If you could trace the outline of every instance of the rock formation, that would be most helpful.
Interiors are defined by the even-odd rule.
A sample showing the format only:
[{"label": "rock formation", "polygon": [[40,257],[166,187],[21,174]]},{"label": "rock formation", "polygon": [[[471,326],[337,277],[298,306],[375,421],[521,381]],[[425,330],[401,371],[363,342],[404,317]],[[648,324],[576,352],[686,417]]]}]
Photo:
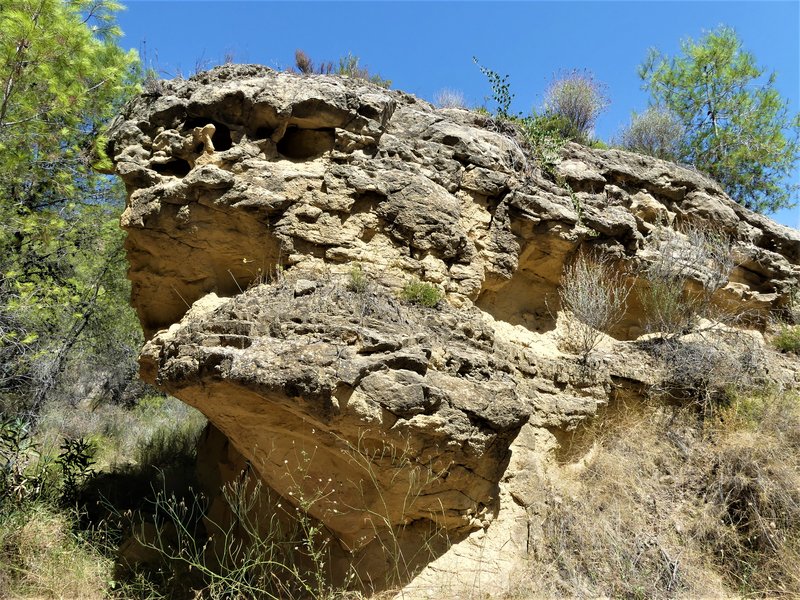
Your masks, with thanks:
[{"label": "rock formation", "polygon": [[[185,80],[165,82],[161,91],[136,98],[111,127],[107,151],[130,196],[123,218],[135,306],[147,338],[140,360],[142,377],[202,411],[231,448],[216,458],[221,480],[234,475],[231,464],[248,465],[279,498],[307,510],[335,540],[334,570],[342,576],[351,567],[373,587],[409,583],[408,594],[441,598],[443,587],[493,592],[504,588],[513,569],[536,545],[537,478],[554,464],[554,453],[570,431],[610,402],[644,394],[660,372],[655,358],[643,348],[643,313],[635,298],[623,320],[590,357],[572,354],[564,344],[566,315],[559,308],[558,288],[563,268],[578,252],[591,250],[618,261],[637,290],[647,285],[640,276],[658,251],[661,232],[693,224],[732,239],[737,263],[711,301],[746,317],[737,321],[754,341],[771,314],[784,308],[800,275],[800,235],[732,202],[715,183],[689,168],[617,150],[594,150],[569,142],[550,173],[544,172],[512,130],[484,115],[460,109],[438,109],[412,96],[348,78],[280,73],[264,67],[227,65]],[[404,302],[401,290],[413,279],[435,286],[445,297],[436,309]],[[794,386],[796,374],[777,365],[768,376]],[[697,264],[688,285],[702,288],[707,265]],[[401,551],[406,559],[402,572],[396,567]]]}]

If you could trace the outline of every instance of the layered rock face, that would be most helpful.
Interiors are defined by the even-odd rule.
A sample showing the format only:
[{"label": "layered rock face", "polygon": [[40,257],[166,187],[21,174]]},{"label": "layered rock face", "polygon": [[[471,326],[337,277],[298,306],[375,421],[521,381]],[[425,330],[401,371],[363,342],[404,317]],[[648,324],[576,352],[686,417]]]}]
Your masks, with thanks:
[{"label": "layered rock face", "polygon": [[[688,224],[708,226],[732,240],[737,263],[712,302],[748,316],[740,322],[757,328],[786,304],[800,274],[800,234],[732,203],[716,184],[692,170],[652,158],[567,144],[547,177],[514,136],[485,116],[458,109],[439,110],[412,96],[346,78],[278,73],[261,66],[225,66],[186,80],[165,82],[161,90],[134,100],[110,129],[108,152],[130,195],[124,216],[134,304],[148,339],[141,355],[142,377],[201,410],[273,492],[319,520],[337,543],[339,573],[355,567],[363,580],[387,586],[400,549],[408,559],[401,584],[430,562],[409,589],[424,590],[430,578],[489,591],[501,588],[514,566],[535,544],[536,475],[547,469],[564,434],[616,398],[643,393],[656,375],[651,357],[634,341],[644,333],[642,309],[634,299],[625,317],[590,361],[565,351],[558,288],[564,266],[580,251],[592,250],[619,261],[635,288],[647,285],[637,278],[658,251],[661,233]],[[401,290],[414,278],[436,287],[445,297],[436,310],[402,301]],[[777,369],[771,374],[794,385],[794,373]],[[694,285],[704,285],[703,264],[695,265]]]}]

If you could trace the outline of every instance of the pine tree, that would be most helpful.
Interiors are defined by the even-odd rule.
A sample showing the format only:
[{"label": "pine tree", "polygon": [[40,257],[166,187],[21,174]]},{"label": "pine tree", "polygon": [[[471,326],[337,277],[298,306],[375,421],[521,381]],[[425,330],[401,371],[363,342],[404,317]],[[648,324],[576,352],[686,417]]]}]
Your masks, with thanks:
[{"label": "pine tree", "polygon": [[666,107],[678,116],[687,132],[680,153],[680,159],[694,165],[721,183],[729,195],[740,204],[757,211],[774,211],[794,204],[793,195],[798,187],[789,181],[800,158],[800,115],[790,115],[788,105],[775,88],[776,75],[756,65],[754,56],[742,48],[741,42],[732,29],[722,26],[697,42],[690,40],[682,43],[682,56],[668,58],[653,49],[640,70],[645,89],[650,91],[654,104]]},{"label": "pine tree", "polygon": [[0,407],[13,403],[35,413],[61,383],[69,362],[82,352],[87,372],[103,357],[120,365],[120,353],[130,355],[133,319],[128,308],[121,235],[117,223],[123,195],[117,184],[91,170],[95,141],[104,124],[136,88],[138,61],[136,53],[123,51],[116,43],[120,33],[113,18],[120,5],[106,0],[4,0],[0,16],[0,232]]}]

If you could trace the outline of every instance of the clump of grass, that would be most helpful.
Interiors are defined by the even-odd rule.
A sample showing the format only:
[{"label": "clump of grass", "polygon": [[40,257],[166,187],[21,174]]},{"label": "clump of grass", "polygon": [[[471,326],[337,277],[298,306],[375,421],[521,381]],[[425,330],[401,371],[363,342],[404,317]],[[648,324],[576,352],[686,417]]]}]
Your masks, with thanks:
[{"label": "clump of grass", "polygon": [[112,560],[100,552],[95,545],[76,532],[75,524],[69,512],[56,509],[43,502],[34,502],[10,512],[0,513],[0,598],[83,598],[90,600],[105,598],[109,583],[112,579]]},{"label": "clump of grass", "polygon": [[433,103],[439,108],[453,108],[466,109],[466,102],[462,91],[445,88],[437,92]]},{"label": "clump of grass", "polygon": [[782,326],[780,331],[772,340],[774,347],[783,352],[789,352],[797,354],[800,354],[800,325],[795,325],[793,326]]},{"label": "clump of grass", "polygon": [[432,284],[416,280],[412,280],[405,285],[401,293],[401,298],[407,302],[425,307],[432,308],[436,307],[443,298],[442,292]]},{"label": "clump of grass", "polygon": [[369,284],[369,279],[359,263],[355,263],[351,268],[349,274],[349,278],[347,282],[347,289],[358,294],[362,294],[367,291]]}]

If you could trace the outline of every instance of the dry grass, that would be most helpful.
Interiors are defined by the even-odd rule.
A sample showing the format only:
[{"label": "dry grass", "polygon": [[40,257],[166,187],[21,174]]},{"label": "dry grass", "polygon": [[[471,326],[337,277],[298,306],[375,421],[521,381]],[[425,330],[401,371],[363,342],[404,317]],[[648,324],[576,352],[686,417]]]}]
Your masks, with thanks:
[{"label": "dry grass", "polygon": [[680,597],[800,597],[800,578],[796,567],[800,562],[800,401],[796,395],[774,394],[770,396],[739,398],[722,411],[713,423],[702,420],[695,410],[646,406],[627,406],[605,422],[601,419],[574,439],[575,445],[594,446],[584,462],[566,462],[548,485],[548,498],[542,511],[542,541],[530,569],[510,598],[555,597],[675,598]]},{"label": "dry grass", "polygon": [[0,516],[0,598],[79,598],[89,600],[105,598],[112,572],[112,561],[74,533],[67,513],[57,511],[44,504],[35,503],[22,510]]},{"label": "dry grass", "polygon": [[[97,446],[97,470],[133,462],[147,462],[152,459],[148,455],[158,450],[157,446],[172,436],[171,432],[176,429],[184,430],[190,438],[190,432],[200,432],[206,421],[200,412],[172,397],[153,396],[144,398],[133,408],[105,403],[95,407],[72,407],[61,404],[54,404],[46,407],[41,420],[38,436],[44,449],[56,449],[64,438],[86,438]],[[176,449],[176,454],[181,454],[180,449]]]}]

